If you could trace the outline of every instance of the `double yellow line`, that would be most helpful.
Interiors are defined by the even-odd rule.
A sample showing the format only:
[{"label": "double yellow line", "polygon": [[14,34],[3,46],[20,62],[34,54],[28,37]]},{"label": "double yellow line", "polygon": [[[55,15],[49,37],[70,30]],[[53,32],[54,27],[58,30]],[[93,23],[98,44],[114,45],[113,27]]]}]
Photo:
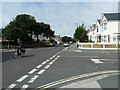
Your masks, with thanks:
[{"label": "double yellow line", "polygon": [[96,75],[109,74],[116,73],[120,73],[120,70],[107,70],[109,71],[104,71],[96,72],[88,73],[76,76],[71,77],[64,79],[59,80],[54,82],[43,85],[39,87],[38,88],[38,89],[42,89],[49,88],[53,86],[54,86],[67,82],[78,79],[86,77],[88,77]]}]

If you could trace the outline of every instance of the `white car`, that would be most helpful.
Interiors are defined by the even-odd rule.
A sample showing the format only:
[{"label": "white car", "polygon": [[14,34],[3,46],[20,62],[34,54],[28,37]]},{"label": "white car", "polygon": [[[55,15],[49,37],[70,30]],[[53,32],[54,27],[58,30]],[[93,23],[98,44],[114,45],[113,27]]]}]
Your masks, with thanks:
[{"label": "white car", "polygon": [[66,47],[70,46],[70,45],[67,41],[65,44],[64,42],[64,47]]}]

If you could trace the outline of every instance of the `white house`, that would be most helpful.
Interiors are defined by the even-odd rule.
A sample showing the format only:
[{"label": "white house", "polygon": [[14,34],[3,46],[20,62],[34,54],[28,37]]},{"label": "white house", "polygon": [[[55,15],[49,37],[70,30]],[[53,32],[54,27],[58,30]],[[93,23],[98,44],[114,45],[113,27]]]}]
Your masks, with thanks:
[{"label": "white house", "polygon": [[119,28],[120,24],[120,13],[103,13],[102,18],[97,20],[96,24],[93,26],[92,24],[92,28],[88,34],[89,40],[92,39],[90,40],[95,41],[95,43],[119,43],[120,41],[120,32]]},{"label": "white house", "polygon": [[89,30],[88,33],[88,39],[91,40],[95,42],[95,30],[96,24],[92,24],[92,25]]},{"label": "white house", "polygon": [[[43,36],[44,35],[38,35],[38,39],[41,41],[44,40],[48,41],[46,40],[50,40],[48,38]],[[33,34],[32,37],[32,39],[36,41],[37,39],[37,35]]]},{"label": "white house", "polygon": [[101,40],[101,34],[100,25],[100,21],[102,20],[98,19],[96,22],[96,26],[94,31],[95,41],[95,42],[99,42],[100,44]]},{"label": "white house", "polygon": [[58,44],[62,43],[61,42],[61,38],[60,35],[54,35],[56,36],[51,38],[54,39],[57,43]]},{"label": "white house", "polygon": [[120,32],[118,26],[120,23],[120,13],[104,13],[102,16],[100,24],[101,36],[101,42],[108,43],[118,43],[118,39],[119,41],[118,37],[120,37]]}]

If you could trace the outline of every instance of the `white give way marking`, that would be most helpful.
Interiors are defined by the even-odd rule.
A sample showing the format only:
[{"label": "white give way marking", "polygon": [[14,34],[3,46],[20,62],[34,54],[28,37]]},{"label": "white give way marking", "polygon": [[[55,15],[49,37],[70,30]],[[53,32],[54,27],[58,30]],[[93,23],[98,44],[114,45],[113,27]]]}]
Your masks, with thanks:
[{"label": "white give way marking", "polygon": [[104,62],[100,61],[100,59],[91,59],[94,63],[99,64]]}]

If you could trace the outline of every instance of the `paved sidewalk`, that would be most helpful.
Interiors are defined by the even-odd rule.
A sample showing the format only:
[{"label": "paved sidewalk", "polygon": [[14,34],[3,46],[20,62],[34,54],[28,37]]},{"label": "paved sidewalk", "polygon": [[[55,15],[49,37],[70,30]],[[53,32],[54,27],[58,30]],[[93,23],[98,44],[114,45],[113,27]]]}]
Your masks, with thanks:
[{"label": "paved sidewalk", "polygon": [[17,49],[0,49],[0,52],[13,52]]},{"label": "paved sidewalk", "polygon": [[103,78],[96,80],[94,78],[81,81],[74,82],[67,85],[60,87],[63,88],[99,88],[99,90],[102,90],[102,88],[117,88],[114,90],[117,90],[118,86],[119,88],[118,83],[118,75],[114,75],[116,76],[112,76],[104,78]]}]

